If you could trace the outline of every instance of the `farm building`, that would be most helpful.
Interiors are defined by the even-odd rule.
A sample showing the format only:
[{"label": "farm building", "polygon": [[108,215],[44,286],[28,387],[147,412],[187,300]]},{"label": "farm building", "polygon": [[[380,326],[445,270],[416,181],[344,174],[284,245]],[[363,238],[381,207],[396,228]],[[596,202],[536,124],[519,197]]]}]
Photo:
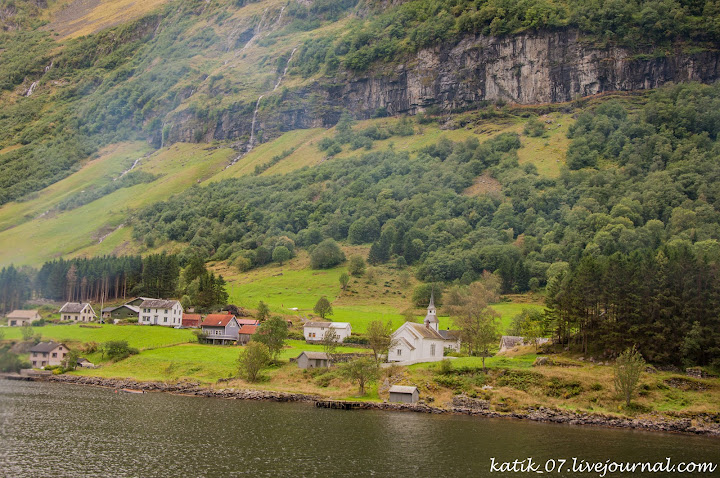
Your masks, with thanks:
[{"label": "farm building", "polygon": [[338,336],[338,342],[342,342],[351,335],[351,325],[346,322],[338,322],[322,321],[313,322],[311,321],[304,324],[303,329],[305,340],[308,342],[318,342],[322,341],[326,333],[330,329],[334,329]]},{"label": "farm building", "polygon": [[96,314],[91,305],[88,303],[66,302],[60,310],[60,317],[63,321],[86,322],[91,322],[97,318]]},{"label": "farm building", "polygon": [[242,325],[239,330],[238,335],[238,345],[246,345],[251,339],[253,335],[257,332],[258,325]]},{"label": "farm building", "polygon": [[327,353],[321,352],[313,352],[303,351],[296,359],[299,368],[303,369],[312,368],[329,367],[331,362],[330,357]]},{"label": "farm building", "polygon": [[102,309],[102,316],[103,320],[120,320],[129,318],[133,317],[138,318],[140,309],[138,307],[126,304],[114,307],[107,307]]},{"label": "farm building", "polygon": [[405,386],[395,385],[390,387],[389,392],[389,401],[399,403],[416,403],[419,398],[419,392],[416,386]]},{"label": "farm building", "polygon": [[202,322],[202,316],[199,314],[189,314],[183,313],[182,320],[182,328],[199,328]]},{"label": "farm building", "polygon": [[8,322],[8,326],[19,326],[30,325],[32,321],[38,320],[42,319],[38,311],[39,310],[14,310],[6,315]]}]

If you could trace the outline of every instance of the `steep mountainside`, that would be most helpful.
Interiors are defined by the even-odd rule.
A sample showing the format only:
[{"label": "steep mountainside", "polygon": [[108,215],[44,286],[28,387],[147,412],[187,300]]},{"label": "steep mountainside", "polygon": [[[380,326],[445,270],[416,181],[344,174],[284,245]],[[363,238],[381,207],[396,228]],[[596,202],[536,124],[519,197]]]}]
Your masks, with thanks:
[{"label": "steep mountainside", "polygon": [[718,74],[716,13],[711,2],[604,2],[589,6],[585,2],[536,0],[416,0],[404,2],[305,0],[248,0],[120,2],[74,0],[17,4],[3,0],[0,75],[0,188],[0,204],[47,186],[68,175],[79,163],[102,147],[118,141],[145,140],[156,148],[176,142],[229,141],[239,155],[292,129],[333,126],[345,110],[358,119],[398,114],[449,113],[483,107],[489,102],[532,104],[563,102],[603,92],[641,90],[681,81],[713,82]]}]

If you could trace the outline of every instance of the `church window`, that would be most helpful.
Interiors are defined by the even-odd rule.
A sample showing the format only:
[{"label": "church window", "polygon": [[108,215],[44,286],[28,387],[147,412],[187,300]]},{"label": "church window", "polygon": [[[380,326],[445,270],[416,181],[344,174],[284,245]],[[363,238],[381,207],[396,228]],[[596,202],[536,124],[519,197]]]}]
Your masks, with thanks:
[{"label": "church window", "polygon": [[435,344],[431,344],[431,349],[430,347],[431,355],[434,356],[435,356],[436,346]]}]

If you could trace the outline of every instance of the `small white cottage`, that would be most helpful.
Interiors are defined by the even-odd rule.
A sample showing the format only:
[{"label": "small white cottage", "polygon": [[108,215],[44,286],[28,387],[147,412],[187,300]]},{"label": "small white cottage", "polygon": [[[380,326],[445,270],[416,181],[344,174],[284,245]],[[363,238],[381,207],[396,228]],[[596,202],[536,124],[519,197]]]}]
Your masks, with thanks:
[{"label": "small white cottage", "polygon": [[344,322],[321,322],[307,322],[303,327],[304,335],[306,342],[317,342],[322,341],[326,333],[330,329],[334,329],[338,336],[338,342],[343,342],[345,338],[349,337],[351,334],[351,324]]},{"label": "small white cottage", "polygon": [[60,317],[63,321],[86,322],[90,322],[96,319],[97,316],[91,305],[88,303],[66,302],[60,310]]},{"label": "small white cottage", "polygon": [[407,322],[398,328],[391,336],[393,345],[390,349],[388,355],[388,362],[409,362],[413,363],[443,360],[445,349],[459,350],[460,342],[457,332],[448,330],[440,331],[434,300],[434,294],[432,294],[428,308],[428,312],[422,324]]}]

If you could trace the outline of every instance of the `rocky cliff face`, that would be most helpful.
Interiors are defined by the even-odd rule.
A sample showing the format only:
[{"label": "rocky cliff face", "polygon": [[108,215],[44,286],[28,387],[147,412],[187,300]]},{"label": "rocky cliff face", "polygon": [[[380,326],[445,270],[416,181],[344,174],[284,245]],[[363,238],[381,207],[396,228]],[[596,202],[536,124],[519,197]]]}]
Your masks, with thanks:
[{"label": "rocky cliff face", "polygon": [[[432,106],[445,111],[477,105],[481,102],[501,100],[519,104],[557,103],[609,91],[628,91],[655,88],[669,82],[698,81],[708,83],[718,79],[720,72],[720,51],[685,53],[679,50],[668,56],[643,55],[618,47],[603,48],[581,41],[577,31],[568,30],[559,32],[542,32],[506,37],[468,36],[453,44],[446,44],[421,51],[394,68],[384,67],[362,75],[345,73],[330,81],[317,82],[289,92],[279,106],[259,110],[257,129],[264,132],[266,139],[291,129],[334,125],[343,109],[348,109],[358,118],[368,118],[384,107],[389,114],[416,114]],[[235,108],[222,114],[214,125],[204,125],[190,117],[178,118],[170,136],[171,141],[226,139],[249,136],[254,104]]]}]

